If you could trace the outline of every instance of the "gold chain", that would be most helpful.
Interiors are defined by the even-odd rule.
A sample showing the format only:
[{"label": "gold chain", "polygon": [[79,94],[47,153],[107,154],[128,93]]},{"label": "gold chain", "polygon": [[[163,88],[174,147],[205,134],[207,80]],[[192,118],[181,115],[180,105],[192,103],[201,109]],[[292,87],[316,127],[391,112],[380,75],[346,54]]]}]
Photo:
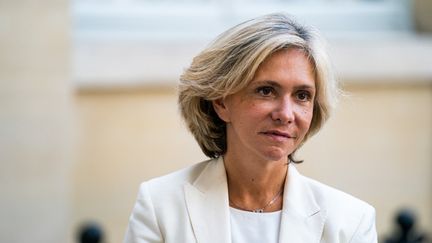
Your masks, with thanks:
[{"label": "gold chain", "polygon": [[254,209],[248,209],[241,207],[236,204],[230,199],[229,200],[230,204],[236,208],[246,211],[248,211],[256,213],[264,213],[264,210],[268,207],[270,206],[277,201],[277,200],[281,195],[283,191],[283,187],[265,206],[260,208]]}]

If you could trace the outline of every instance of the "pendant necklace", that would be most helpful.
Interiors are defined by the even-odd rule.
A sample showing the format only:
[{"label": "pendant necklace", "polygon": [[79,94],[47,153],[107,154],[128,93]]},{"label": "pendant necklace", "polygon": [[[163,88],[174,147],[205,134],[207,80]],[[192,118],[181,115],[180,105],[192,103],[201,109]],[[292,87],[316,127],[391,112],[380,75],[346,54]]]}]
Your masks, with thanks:
[{"label": "pendant necklace", "polygon": [[276,202],[277,200],[281,195],[283,191],[283,187],[266,205],[260,208],[254,209],[246,209],[242,207],[239,206],[229,199],[230,204],[236,208],[246,211],[248,211],[256,213],[264,213],[264,210]]}]

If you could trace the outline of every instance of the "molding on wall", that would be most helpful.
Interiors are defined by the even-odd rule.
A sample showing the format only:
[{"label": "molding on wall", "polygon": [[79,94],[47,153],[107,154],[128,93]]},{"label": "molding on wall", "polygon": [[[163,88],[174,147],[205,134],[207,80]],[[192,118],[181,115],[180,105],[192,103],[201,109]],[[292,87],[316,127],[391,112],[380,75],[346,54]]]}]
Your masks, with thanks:
[{"label": "molding on wall", "polygon": [[367,84],[372,83],[397,84],[432,83],[432,35],[428,36],[410,35],[412,36],[396,36],[390,39],[370,39],[350,41],[348,40],[335,40],[330,42],[330,53],[335,66],[336,72],[342,81]]},{"label": "molding on wall", "polygon": [[[73,58],[73,79],[78,87],[105,88],[145,86],[158,86],[175,85],[183,69],[188,66],[192,59],[206,44],[202,41],[174,42],[156,42],[131,41],[114,42],[83,41],[76,43]],[[404,35],[391,38],[368,38],[363,40],[357,39],[333,39],[329,40],[330,55],[335,67],[338,78],[343,81],[357,83],[374,83],[379,82],[388,84],[395,83],[400,84],[425,83],[432,83],[432,36],[408,36]]]}]

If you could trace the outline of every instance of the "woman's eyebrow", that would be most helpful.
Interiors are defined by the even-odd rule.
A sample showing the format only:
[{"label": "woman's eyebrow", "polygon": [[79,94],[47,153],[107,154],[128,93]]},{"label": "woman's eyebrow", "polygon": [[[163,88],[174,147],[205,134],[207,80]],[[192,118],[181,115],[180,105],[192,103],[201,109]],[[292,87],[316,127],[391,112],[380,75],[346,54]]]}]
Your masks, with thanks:
[{"label": "woman's eyebrow", "polygon": [[[283,87],[277,82],[272,80],[265,80],[261,81],[257,81],[253,83],[254,86],[267,85],[278,88],[279,88]],[[313,85],[303,84],[301,84],[297,86],[294,86],[295,89],[304,89],[313,91],[315,90],[315,86]]]},{"label": "woman's eyebrow", "polygon": [[302,84],[303,85],[295,86],[296,89],[303,89],[310,90],[314,91],[315,90],[315,86]]},{"label": "woman's eyebrow", "polygon": [[282,86],[278,83],[278,82],[270,80],[264,80],[262,81],[257,81],[252,84],[255,86],[264,85],[275,86],[273,87],[278,87],[278,88]]}]

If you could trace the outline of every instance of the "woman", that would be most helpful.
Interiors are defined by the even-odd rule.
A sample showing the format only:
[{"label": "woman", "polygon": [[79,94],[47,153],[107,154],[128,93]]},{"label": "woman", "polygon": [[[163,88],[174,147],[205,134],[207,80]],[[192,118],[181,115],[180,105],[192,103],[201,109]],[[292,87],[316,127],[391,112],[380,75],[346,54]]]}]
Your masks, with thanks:
[{"label": "woman", "polygon": [[212,159],[171,174],[145,182],[141,186],[137,201],[131,216],[125,242],[129,243],[158,242],[197,242],[201,243],[246,242],[299,242],[303,243],[322,242],[377,242],[374,210],[370,205],[342,192],[300,175],[293,164],[301,162],[294,158],[295,151],[311,136],[319,130],[328,117],[336,96],[337,90],[325,52],[315,31],[298,24],[284,14],[273,14],[250,20],[234,27],[221,35],[194,59],[191,65],[182,75],[179,93],[179,103],[182,116],[204,153]]}]

